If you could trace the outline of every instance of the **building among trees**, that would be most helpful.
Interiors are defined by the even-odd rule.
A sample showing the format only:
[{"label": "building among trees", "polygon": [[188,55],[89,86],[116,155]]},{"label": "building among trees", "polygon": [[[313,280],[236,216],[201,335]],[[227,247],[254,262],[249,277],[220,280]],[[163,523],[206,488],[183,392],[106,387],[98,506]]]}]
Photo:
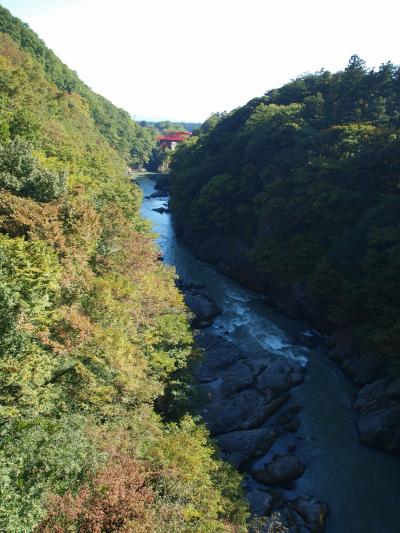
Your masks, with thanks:
[{"label": "building among trees", "polygon": [[165,148],[174,149],[177,144],[187,139],[193,133],[186,131],[180,131],[158,136],[156,137],[161,149],[165,151]]}]

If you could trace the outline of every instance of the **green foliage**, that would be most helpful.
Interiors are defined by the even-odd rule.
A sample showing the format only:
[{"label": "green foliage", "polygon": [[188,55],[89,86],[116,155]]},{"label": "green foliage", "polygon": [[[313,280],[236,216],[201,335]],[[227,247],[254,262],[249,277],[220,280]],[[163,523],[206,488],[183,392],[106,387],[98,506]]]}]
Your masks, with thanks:
[{"label": "green foliage", "polygon": [[96,123],[100,132],[107,140],[125,159],[129,164],[140,167],[147,162],[154,144],[154,140],[147,130],[133,121],[127,112],[116,107],[102,96],[96,94],[78,78],[77,74],[64,65],[59,59],[27,25],[11,15],[8,10],[0,6],[0,31],[9,35],[20,47],[31,55],[42,67],[48,80],[62,92],[79,94],[88,104],[90,114]]},{"label": "green foliage", "polygon": [[96,464],[103,458],[89,440],[84,431],[85,419],[79,416],[66,416],[59,419],[35,418],[21,420],[16,419],[2,426],[0,432],[1,441],[0,456],[0,496],[2,504],[0,508],[0,530],[12,533],[28,532],[33,530],[38,522],[44,515],[44,499],[47,493],[52,492],[62,494],[67,490],[75,490],[83,479],[93,472]]},{"label": "green foliage", "polygon": [[398,360],[398,310],[400,305],[399,278],[400,207],[398,203],[399,173],[400,100],[399,95],[400,68],[388,63],[375,70],[368,70],[360,58],[353,56],[345,70],[334,74],[324,71],[303,76],[223,116],[213,116],[200,128],[197,138],[175,150],[172,165],[172,205],[178,233],[185,239],[197,244],[211,235],[233,236],[243,242],[250,258],[257,268],[284,282],[304,281],[334,324],[352,325],[359,334],[361,349],[381,353],[388,358]]},{"label": "green foliage", "polygon": [[44,349],[38,337],[45,335],[54,313],[54,305],[59,295],[60,268],[55,255],[43,241],[26,241],[22,238],[11,239],[5,236],[0,236],[0,305],[1,309],[0,328],[0,390],[1,402],[0,415],[8,417],[21,412],[44,411],[48,409],[52,392],[45,387],[46,382],[50,379],[56,363]]},{"label": "green foliage", "polygon": [[192,337],[182,296],[175,287],[173,270],[159,263],[149,226],[139,215],[141,192],[126,177],[127,163],[143,167],[154,144],[154,131],[138,127],[126,113],[92,92],[27,27],[0,7],[0,36],[0,464],[0,530],[12,533],[88,531],[100,530],[157,532],[172,531],[239,531],[235,524],[243,524],[247,515],[240,497],[240,478],[216,459],[205,429],[187,419],[169,428],[154,411],[165,391],[178,390],[192,355]]},{"label": "green foliage", "polygon": [[65,192],[66,186],[66,176],[65,172],[53,171],[47,169],[39,164],[37,160],[32,154],[32,149],[30,145],[24,141],[16,139],[11,141],[2,147],[0,145],[0,187],[4,188],[18,195],[30,197],[39,202],[47,202],[55,199]]},{"label": "green foliage", "polygon": [[187,131],[191,132],[202,125],[200,123],[184,122],[180,122],[178,123],[169,121],[168,119],[164,121],[155,122],[147,121],[140,121],[140,126],[147,128],[154,128],[158,132],[164,134],[179,131]]},{"label": "green foliage", "polygon": [[151,458],[161,468],[167,471],[176,469],[171,476],[165,476],[164,481],[169,497],[179,502],[183,507],[182,527],[184,522],[184,531],[191,532],[201,531],[205,533],[229,531],[227,524],[236,524],[244,527],[235,531],[246,531],[245,527],[247,515],[247,509],[242,497],[242,492],[240,486],[240,476],[227,464],[214,459],[215,451],[204,428],[197,426],[190,417],[184,417],[179,426],[171,423],[155,448],[149,452]]}]

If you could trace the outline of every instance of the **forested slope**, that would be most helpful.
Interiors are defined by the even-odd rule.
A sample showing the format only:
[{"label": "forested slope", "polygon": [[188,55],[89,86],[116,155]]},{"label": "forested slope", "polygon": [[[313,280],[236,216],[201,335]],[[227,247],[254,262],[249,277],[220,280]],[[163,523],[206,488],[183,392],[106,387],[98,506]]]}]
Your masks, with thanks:
[{"label": "forested slope", "polygon": [[388,63],[375,70],[370,70],[354,55],[344,71],[333,73],[322,71],[314,75],[305,75],[227,114],[213,116],[202,126],[199,136],[178,149],[174,157],[172,206],[178,232],[188,242],[193,244],[201,257],[218,263],[221,269],[256,288],[271,293],[278,290],[281,301],[289,292],[296,305],[291,306],[293,316],[308,316],[327,329],[350,328],[357,335],[359,352],[367,354],[379,354],[391,368],[398,366],[400,338],[400,195],[400,68]]},{"label": "forested slope", "polygon": [[171,399],[182,389],[177,372],[182,373],[192,356],[192,341],[182,297],[174,286],[174,273],[159,262],[149,229],[139,216],[140,193],[126,178],[126,165],[132,161],[132,147],[137,146],[138,128],[124,113],[94,94],[41,43],[30,30],[0,7],[0,163],[0,530],[8,533],[41,532],[91,532],[240,531],[246,516],[237,474],[218,460],[205,430],[186,415],[166,424],[153,405],[167,388]]},{"label": "forested slope", "polygon": [[149,128],[143,128],[133,121],[127,112],[115,106],[102,96],[95,93],[85,84],[79,78],[76,73],[66,66],[25,23],[12,16],[8,10],[0,6],[0,31],[9,35],[21,48],[29,53],[42,66],[46,79],[53,84],[63,93],[75,93],[85,99],[90,115],[94,120],[99,130],[108,141],[110,145],[114,148],[126,159],[129,164],[140,168],[148,161],[154,145],[155,136]]}]

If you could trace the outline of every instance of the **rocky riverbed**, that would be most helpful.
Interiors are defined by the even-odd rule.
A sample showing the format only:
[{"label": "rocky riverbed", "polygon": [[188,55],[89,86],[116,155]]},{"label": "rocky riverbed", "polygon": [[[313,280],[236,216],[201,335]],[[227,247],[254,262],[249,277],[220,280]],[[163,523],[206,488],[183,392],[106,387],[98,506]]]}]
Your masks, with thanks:
[{"label": "rocky riverbed", "polygon": [[[324,531],[328,509],[326,504],[306,495],[291,496],[298,478],[302,476],[306,467],[296,456],[296,433],[299,427],[298,414],[302,407],[292,398],[291,389],[303,383],[306,368],[298,362],[263,351],[246,353],[233,343],[214,333],[202,330],[196,337],[197,346],[202,350],[203,356],[195,370],[195,376],[203,401],[201,414],[220,449],[223,458],[245,473],[245,489],[252,513],[261,517],[269,515],[264,531],[278,531],[277,523],[295,533],[318,533]],[[207,299],[207,305],[200,307],[195,298],[201,299],[201,292],[189,289],[190,299],[186,298],[188,305],[197,317],[194,323],[200,324],[209,323],[215,317],[217,306]],[[254,464],[261,457],[265,457],[265,462],[261,467]],[[285,440],[283,452],[280,440]]]}]

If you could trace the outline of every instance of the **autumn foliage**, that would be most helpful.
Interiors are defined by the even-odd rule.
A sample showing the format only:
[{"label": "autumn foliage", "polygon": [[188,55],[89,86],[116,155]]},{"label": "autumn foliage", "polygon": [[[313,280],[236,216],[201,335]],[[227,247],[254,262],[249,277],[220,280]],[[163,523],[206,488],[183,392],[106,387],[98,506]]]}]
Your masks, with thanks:
[{"label": "autumn foliage", "polygon": [[38,533],[63,533],[67,531],[78,531],[82,533],[125,532],[150,533],[154,532],[154,521],[152,515],[151,506],[154,501],[154,492],[151,485],[154,480],[155,475],[146,464],[125,456],[117,456],[103,468],[99,471],[89,484],[83,484],[76,495],[67,492],[64,496],[54,496],[49,499],[48,503],[50,510],[48,516],[38,529]]}]

